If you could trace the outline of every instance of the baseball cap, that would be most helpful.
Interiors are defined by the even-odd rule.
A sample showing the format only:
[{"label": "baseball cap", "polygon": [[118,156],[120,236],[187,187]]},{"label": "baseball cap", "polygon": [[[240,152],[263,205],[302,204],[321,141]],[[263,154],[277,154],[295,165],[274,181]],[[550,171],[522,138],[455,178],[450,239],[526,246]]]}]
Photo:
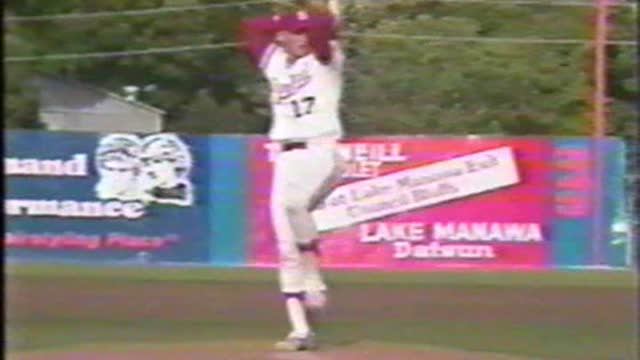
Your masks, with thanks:
[{"label": "baseball cap", "polygon": [[311,22],[309,18],[300,18],[296,15],[287,15],[281,19],[281,26],[282,30],[288,31],[294,33],[304,33],[308,31],[311,27]]}]

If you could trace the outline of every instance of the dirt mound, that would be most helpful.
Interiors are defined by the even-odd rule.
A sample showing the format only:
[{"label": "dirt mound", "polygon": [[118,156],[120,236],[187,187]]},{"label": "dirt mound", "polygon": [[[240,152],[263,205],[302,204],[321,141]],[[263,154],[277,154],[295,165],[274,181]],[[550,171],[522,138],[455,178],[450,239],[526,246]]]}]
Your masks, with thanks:
[{"label": "dirt mound", "polygon": [[381,344],[362,342],[340,347],[327,347],[314,352],[304,352],[288,353],[271,351],[270,344],[263,342],[226,342],[206,344],[182,344],[158,346],[144,345],[101,346],[97,345],[65,350],[13,353],[8,356],[8,360],[162,360],[373,360],[504,360],[534,360],[505,355],[469,352],[460,350],[425,347],[419,349],[415,348],[405,348],[398,345],[389,346]]}]

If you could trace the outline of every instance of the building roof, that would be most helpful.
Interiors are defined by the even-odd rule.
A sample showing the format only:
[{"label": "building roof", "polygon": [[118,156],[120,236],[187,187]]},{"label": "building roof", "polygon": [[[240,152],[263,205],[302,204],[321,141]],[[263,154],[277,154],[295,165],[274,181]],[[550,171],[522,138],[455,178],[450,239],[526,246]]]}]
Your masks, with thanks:
[{"label": "building roof", "polygon": [[118,104],[121,109],[135,109],[139,111],[148,112],[157,115],[163,115],[167,112],[163,110],[141,102],[129,100],[115,93],[74,80],[53,76],[41,76],[34,80],[34,84],[40,91],[40,104],[41,110],[48,111],[58,111],[91,112],[95,113],[106,112],[113,112],[113,107],[107,109],[106,103],[108,99]]}]

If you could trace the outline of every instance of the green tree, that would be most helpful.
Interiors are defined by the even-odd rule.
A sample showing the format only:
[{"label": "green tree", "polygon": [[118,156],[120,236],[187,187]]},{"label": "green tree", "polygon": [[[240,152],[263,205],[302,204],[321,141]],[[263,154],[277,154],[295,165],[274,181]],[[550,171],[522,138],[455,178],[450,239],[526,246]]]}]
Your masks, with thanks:
[{"label": "green tree", "polygon": [[[461,42],[346,36],[345,43],[348,56],[345,92],[342,110],[351,133],[405,133],[456,134],[475,133],[585,135],[591,130],[590,97],[593,89],[592,68],[593,50],[589,44],[521,44],[505,42]],[[146,55],[5,64],[5,119],[10,127],[37,127],[36,90],[29,86],[29,80],[39,74],[61,75],[116,92],[126,85],[155,85],[156,91],[141,94],[141,100],[167,111],[167,129],[188,132],[223,133],[265,132],[269,119],[266,83],[234,47],[221,49]],[[9,23],[4,34],[6,56],[21,56],[130,50],[203,44],[235,42],[240,19],[257,14],[267,14],[276,8],[265,5],[135,16],[125,16]],[[561,7],[538,5],[517,6],[491,3],[442,3],[435,1],[406,0],[402,1],[373,1],[366,5],[353,4],[346,9],[347,31],[354,33],[383,33],[454,37],[589,39],[593,34],[592,21],[594,10],[588,7]],[[610,46],[609,60],[611,135],[630,134],[633,128],[638,90],[635,72],[635,47]],[[7,15],[27,16],[44,14],[125,10],[212,3],[234,2],[239,0],[98,0],[89,2],[77,0],[12,0],[4,3]],[[619,7],[612,15],[612,39],[634,38],[636,15],[629,7]]]},{"label": "green tree", "polygon": [[[360,50],[353,59],[353,78],[346,92],[348,99],[346,109],[352,128],[359,132],[406,133],[426,132],[435,133],[483,133],[583,135],[587,133],[589,124],[585,114],[588,110],[588,90],[590,86],[584,63],[590,50],[582,45],[559,45],[459,42],[362,38],[351,43]],[[585,14],[578,11],[541,11],[536,7],[508,6],[494,6],[479,4],[451,5],[418,2],[411,4],[389,6],[383,13],[402,14],[385,18],[380,17],[364,26],[373,26],[372,32],[413,35],[417,34],[456,37],[556,37],[583,38],[588,26],[582,24]],[[366,18],[365,14],[352,14],[357,18]],[[556,26],[540,26],[543,24],[559,24]],[[485,16],[490,10],[493,16]]]},{"label": "green tree", "polygon": [[[25,91],[21,90],[28,80],[38,74],[63,76],[82,81],[119,93],[125,85],[155,85],[156,91],[143,94],[141,100],[168,111],[167,124],[169,128],[185,131],[194,125],[194,115],[200,123],[195,128],[207,131],[248,131],[247,126],[232,126],[241,123],[255,124],[265,117],[264,105],[253,100],[254,96],[240,89],[247,87],[247,83],[257,81],[257,76],[238,54],[238,49],[233,48],[191,51],[171,54],[154,54],[141,56],[75,59],[71,61],[50,61],[8,64],[8,72],[16,74],[6,79],[9,91],[7,114],[13,126],[29,127],[33,124],[34,104],[24,102]],[[12,56],[42,55],[52,53],[82,53],[120,51],[199,44],[216,44],[235,40],[239,20],[257,10],[237,7],[231,7],[212,11],[197,11],[173,12],[148,16],[123,16],[19,23],[12,26],[6,34],[13,41],[7,44],[7,53]],[[12,2],[7,5],[15,15],[27,15],[155,8],[164,5],[163,0],[103,0],[88,2],[62,0],[53,2],[43,1]],[[200,103],[203,96],[216,104],[216,108],[223,109],[227,115],[234,114],[223,127],[220,121],[211,123],[212,114],[201,114],[188,106]]]},{"label": "green tree", "polygon": [[[608,49],[608,95],[611,100],[609,104],[609,113],[610,126],[608,130],[610,134],[622,136],[628,139],[636,137],[638,132],[638,104],[640,100],[639,94],[638,79],[637,47],[628,46],[610,45]],[[613,26],[610,36],[615,40],[633,39],[638,32],[637,12],[629,8],[621,7],[612,12],[610,19]]]}]

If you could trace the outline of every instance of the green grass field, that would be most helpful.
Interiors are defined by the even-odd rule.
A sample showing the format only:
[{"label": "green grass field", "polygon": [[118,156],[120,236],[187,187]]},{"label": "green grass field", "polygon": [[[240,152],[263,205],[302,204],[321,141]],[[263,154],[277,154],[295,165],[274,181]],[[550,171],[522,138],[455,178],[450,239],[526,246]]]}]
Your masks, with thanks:
[{"label": "green grass field", "polygon": [[[479,273],[417,273],[407,274],[333,271],[326,274],[332,290],[331,305],[320,331],[320,342],[336,347],[362,342],[374,342],[392,347],[417,348],[428,346],[524,356],[541,359],[610,360],[635,360],[636,274],[628,272]],[[103,347],[131,344],[187,344],[195,342],[243,341],[261,343],[277,339],[286,333],[287,328],[274,272],[253,270],[117,268],[47,265],[13,265],[6,268],[8,349],[12,353],[55,350],[89,345]]]}]

